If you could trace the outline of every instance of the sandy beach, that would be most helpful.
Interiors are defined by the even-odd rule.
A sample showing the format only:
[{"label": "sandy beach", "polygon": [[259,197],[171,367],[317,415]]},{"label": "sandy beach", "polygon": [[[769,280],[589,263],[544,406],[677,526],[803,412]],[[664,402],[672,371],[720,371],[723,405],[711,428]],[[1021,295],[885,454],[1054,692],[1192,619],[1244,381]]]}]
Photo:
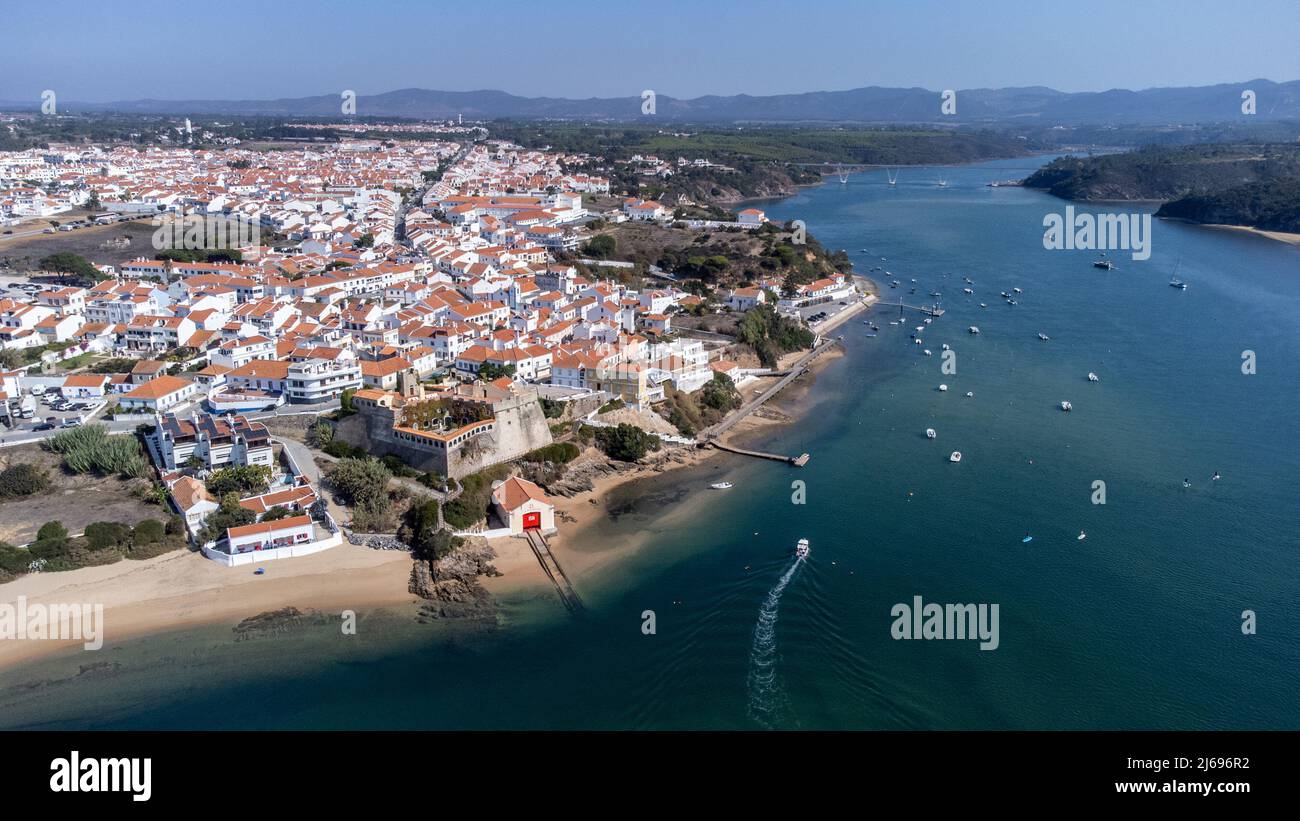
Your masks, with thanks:
[{"label": "sandy beach", "polygon": [[1270,239],[1294,245],[1300,245],[1300,233],[1271,231],[1246,226],[1226,225],[1208,224],[1204,227],[1216,228],[1258,235]]}]

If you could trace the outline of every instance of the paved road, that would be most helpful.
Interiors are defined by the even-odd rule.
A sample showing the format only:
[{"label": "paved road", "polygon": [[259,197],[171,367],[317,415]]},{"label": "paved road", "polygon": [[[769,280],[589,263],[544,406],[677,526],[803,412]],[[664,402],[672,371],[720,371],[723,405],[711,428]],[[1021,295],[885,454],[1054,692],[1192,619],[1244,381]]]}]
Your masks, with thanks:
[{"label": "paved road", "polygon": [[[315,415],[332,411],[339,407],[338,399],[323,403],[311,404],[287,404],[272,411],[244,415],[251,420],[263,420],[280,416]],[[0,425],[0,447],[10,447],[44,440],[52,437],[60,432],[58,428],[46,431],[34,431],[29,427],[16,430],[5,430]],[[91,423],[107,425],[109,434],[116,435],[133,433],[141,421],[101,420],[97,419]],[[182,418],[190,418],[196,410],[202,410],[194,404],[177,414]]]}]

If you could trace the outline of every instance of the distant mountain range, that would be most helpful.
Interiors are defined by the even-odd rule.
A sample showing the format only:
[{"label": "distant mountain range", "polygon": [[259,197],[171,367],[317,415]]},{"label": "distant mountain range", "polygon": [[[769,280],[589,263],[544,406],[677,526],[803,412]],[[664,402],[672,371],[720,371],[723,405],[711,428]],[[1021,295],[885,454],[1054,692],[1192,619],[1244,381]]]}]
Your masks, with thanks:
[{"label": "distant mountain range", "polygon": [[[740,95],[681,99],[659,94],[655,100],[655,118],[677,122],[794,122],[1020,124],[1030,125],[1113,124],[1169,125],[1244,120],[1242,94],[1247,89],[1255,92],[1255,120],[1300,119],[1300,80],[1281,83],[1259,79],[1244,82],[1197,87],[1067,93],[1044,87],[956,90],[956,114],[941,115],[939,90],[869,87],[850,90],[760,96]],[[466,120],[533,119],[653,121],[642,113],[642,96],[578,99],[522,97],[495,90],[453,92],[411,88],[356,98],[356,116],[449,119],[462,115]],[[136,100],[105,103],[62,103],[64,112],[118,112],[152,114],[260,115],[315,118],[341,116],[341,95],[328,95],[270,100]],[[0,103],[0,107],[12,110],[37,108],[37,101]]]}]

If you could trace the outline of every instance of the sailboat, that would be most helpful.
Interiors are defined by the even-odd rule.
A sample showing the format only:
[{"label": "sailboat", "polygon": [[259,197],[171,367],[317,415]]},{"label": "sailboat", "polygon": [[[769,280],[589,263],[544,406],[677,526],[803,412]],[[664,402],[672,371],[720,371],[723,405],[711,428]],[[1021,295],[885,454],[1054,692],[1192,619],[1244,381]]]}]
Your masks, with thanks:
[{"label": "sailboat", "polygon": [[842,166],[837,166],[837,174],[839,178],[840,184],[846,184],[849,176],[849,172]]},{"label": "sailboat", "polygon": [[891,186],[896,186],[898,175],[897,169],[891,169],[887,168],[888,184]]},{"label": "sailboat", "polygon": [[1181,256],[1176,263],[1175,271],[1171,278],[1169,285],[1172,287],[1185,290],[1187,288],[1187,284],[1176,276],[1181,263]]},{"label": "sailboat", "polygon": [[948,180],[944,177],[941,176],[938,181],[938,186],[945,189],[948,185]]}]

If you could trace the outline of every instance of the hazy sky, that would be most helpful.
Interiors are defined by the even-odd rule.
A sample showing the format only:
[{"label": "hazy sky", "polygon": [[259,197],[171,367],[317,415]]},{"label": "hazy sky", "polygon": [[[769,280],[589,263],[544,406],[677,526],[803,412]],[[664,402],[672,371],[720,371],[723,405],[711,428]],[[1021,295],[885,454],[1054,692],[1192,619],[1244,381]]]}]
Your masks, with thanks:
[{"label": "hazy sky", "polygon": [[871,85],[966,89],[1042,84],[1066,91],[1199,85],[1264,78],[1280,81],[1300,79],[1300,0],[1250,0],[1244,3],[1198,0],[944,0],[882,0],[789,2],[713,0],[602,0],[493,0],[487,3],[402,0],[224,0],[218,3],[0,0],[0,100],[38,99],[42,89],[54,89],[64,101],[109,101],[149,97],[167,99],[258,99],[356,91],[362,95],[409,87],[449,90],[498,89],[526,96],[636,96],[646,87],[671,96],[840,90]]}]

